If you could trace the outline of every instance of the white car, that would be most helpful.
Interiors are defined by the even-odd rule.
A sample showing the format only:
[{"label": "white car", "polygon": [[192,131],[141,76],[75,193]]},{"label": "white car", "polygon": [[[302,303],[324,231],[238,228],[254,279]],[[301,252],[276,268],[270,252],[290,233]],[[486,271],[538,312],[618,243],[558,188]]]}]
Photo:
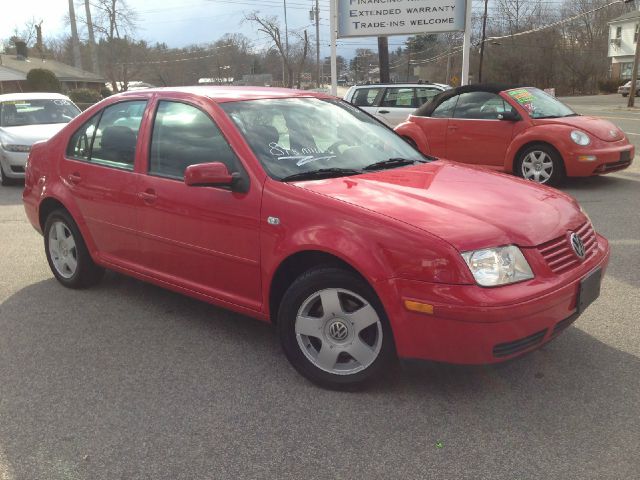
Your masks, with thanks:
[{"label": "white car", "polygon": [[434,83],[413,84],[409,83],[406,84],[385,84],[357,85],[350,87],[343,99],[369,113],[392,128],[406,120],[409,115],[419,107],[443,91],[451,89],[449,85]]},{"label": "white car", "polygon": [[54,93],[20,93],[0,95],[0,184],[7,185],[14,179],[24,178],[26,161],[31,147],[35,142],[48,139],[60,130],[63,126],[80,113],[80,109],[66,96]]}]

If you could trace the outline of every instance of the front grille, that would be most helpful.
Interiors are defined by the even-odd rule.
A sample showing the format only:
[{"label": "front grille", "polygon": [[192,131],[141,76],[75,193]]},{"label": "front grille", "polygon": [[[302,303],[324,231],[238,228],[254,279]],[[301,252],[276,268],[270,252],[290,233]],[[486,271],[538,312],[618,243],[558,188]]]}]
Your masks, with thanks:
[{"label": "front grille", "polygon": [[[564,235],[555,239],[538,246],[538,250],[544,258],[550,269],[555,273],[561,273],[570,269],[579,264],[581,261],[574,252],[569,240],[568,236]],[[585,260],[595,253],[597,245],[597,239],[591,223],[587,222],[577,229],[576,232],[584,244],[585,250]]]},{"label": "front grille", "polygon": [[505,357],[530,348],[542,342],[547,331],[546,329],[524,338],[514,341],[496,345],[493,349],[493,355],[496,357]]},{"label": "front grille", "polygon": [[22,166],[15,166],[13,165],[9,168],[11,168],[12,172],[17,173],[24,173],[25,171],[24,167]]}]

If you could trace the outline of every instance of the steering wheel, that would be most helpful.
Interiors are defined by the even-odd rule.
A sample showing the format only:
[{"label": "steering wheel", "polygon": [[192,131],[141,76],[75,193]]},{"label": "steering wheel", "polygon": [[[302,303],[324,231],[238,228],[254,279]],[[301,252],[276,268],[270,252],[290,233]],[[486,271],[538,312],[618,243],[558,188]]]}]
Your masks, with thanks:
[{"label": "steering wheel", "polygon": [[338,154],[342,153],[341,152],[338,148],[340,145],[344,145],[348,147],[350,146],[350,144],[343,140],[338,140],[328,147],[326,150],[327,153]]}]

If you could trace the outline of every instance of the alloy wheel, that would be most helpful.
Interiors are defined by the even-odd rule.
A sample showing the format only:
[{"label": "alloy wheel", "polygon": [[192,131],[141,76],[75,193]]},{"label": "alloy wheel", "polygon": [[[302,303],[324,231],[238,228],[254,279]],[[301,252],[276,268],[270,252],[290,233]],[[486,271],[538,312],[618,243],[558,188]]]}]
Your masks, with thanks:
[{"label": "alloy wheel", "polygon": [[550,156],[545,152],[541,150],[533,150],[526,155],[523,160],[521,166],[522,174],[522,178],[544,184],[548,182],[552,177],[554,168],[554,163]]},{"label": "alloy wheel", "polygon": [[77,270],[78,264],[78,253],[75,240],[71,231],[65,223],[61,221],[55,221],[49,230],[48,241],[49,251],[50,257],[54,267],[59,275],[66,279],[73,277]]},{"label": "alloy wheel", "polygon": [[330,288],[315,292],[306,299],[299,308],[295,322],[295,332],[298,345],[305,356],[314,366],[326,372],[337,375],[351,375],[366,369],[374,362],[380,353],[383,336],[382,324],[374,307],[359,295],[349,290],[337,288]]}]

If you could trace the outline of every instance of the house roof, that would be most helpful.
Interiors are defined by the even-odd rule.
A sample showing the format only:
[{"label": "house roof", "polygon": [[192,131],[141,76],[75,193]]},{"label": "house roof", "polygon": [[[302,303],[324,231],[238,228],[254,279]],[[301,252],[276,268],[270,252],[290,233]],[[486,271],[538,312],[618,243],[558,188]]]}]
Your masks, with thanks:
[{"label": "house roof", "polygon": [[3,66],[0,66],[0,82],[11,81],[22,81],[26,80],[26,74],[25,74]]},{"label": "house roof", "polygon": [[7,74],[13,72],[14,75],[24,74],[24,78],[17,79],[22,80],[26,79],[26,75],[31,69],[38,68],[48,69],[54,73],[58,80],[65,82],[89,82],[102,83],[105,81],[103,77],[87,71],[53,60],[34,57],[30,57],[25,60],[18,60],[15,55],[6,55],[2,54],[0,57],[0,70],[8,70]]},{"label": "house roof", "polygon": [[629,12],[613,19],[609,21],[610,24],[613,23],[625,22],[626,21],[640,18],[640,10],[636,10]]}]

